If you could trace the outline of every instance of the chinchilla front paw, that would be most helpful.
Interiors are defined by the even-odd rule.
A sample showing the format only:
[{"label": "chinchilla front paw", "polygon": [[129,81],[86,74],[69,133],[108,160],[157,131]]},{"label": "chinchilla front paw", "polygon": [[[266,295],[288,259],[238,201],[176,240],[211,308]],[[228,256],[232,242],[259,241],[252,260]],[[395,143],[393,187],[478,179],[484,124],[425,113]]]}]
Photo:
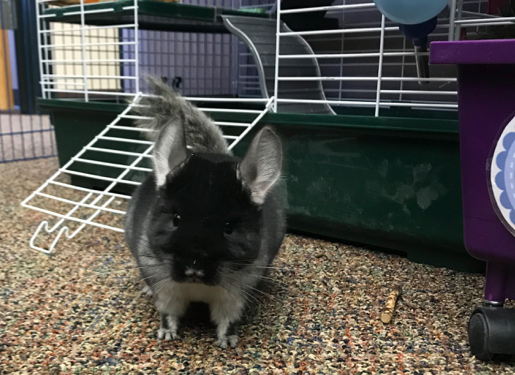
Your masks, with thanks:
[{"label": "chinchilla front paw", "polygon": [[219,337],[216,343],[218,346],[224,349],[228,348],[229,346],[232,348],[236,347],[236,345],[238,341],[238,336],[236,335],[231,335],[227,336]]},{"label": "chinchilla front paw", "polygon": [[178,318],[174,316],[168,315],[170,314],[161,313],[161,324],[157,335],[158,339],[163,340],[169,341],[174,340],[179,338],[178,332]]},{"label": "chinchilla front paw", "polygon": [[179,338],[179,336],[176,331],[173,330],[168,328],[160,328],[157,335],[158,339],[168,341],[174,340]]}]

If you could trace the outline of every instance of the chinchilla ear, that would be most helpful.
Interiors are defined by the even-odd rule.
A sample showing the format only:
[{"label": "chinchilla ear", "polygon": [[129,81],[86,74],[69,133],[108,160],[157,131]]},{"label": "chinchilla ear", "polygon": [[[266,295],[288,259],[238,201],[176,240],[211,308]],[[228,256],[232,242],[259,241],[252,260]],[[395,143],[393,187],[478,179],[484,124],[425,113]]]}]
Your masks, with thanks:
[{"label": "chinchilla ear", "polygon": [[249,188],[251,193],[251,199],[255,204],[260,205],[264,202],[266,195],[270,188],[274,185],[281,175],[283,156],[281,141],[274,131],[269,127],[264,127],[254,138],[245,156],[238,167],[239,175],[245,186]]},{"label": "chinchilla ear", "polygon": [[172,171],[183,163],[187,157],[187,151],[183,126],[176,119],[166,124],[160,131],[156,140],[153,152],[154,165],[155,169],[157,186],[159,187],[165,184],[168,173]]}]

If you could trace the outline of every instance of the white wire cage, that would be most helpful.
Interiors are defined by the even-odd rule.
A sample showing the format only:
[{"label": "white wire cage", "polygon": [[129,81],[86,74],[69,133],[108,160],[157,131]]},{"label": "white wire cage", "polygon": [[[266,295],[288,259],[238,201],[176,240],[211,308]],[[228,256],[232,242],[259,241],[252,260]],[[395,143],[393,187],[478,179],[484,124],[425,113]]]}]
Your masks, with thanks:
[{"label": "white wire cage", "polygon": [[[139,15],[138,0],[120,1],[124,6],[98,9],[84,4],[72,7],[56,7],[51,4],[56,0],[34,0],[38,2],[39,31],[42,42],[39,49],[44,98],[80,98],[87,101],[105,99],[122,101],[146,89],[143,77],[147,73],[159,76],[171,83],[180,81],[185,94],[191,96],[266,97],[260,87],[254,58],[241,41],[227,33],[172,32],[141,29],[140,24],[142,18],[145,25],[159,17]],[[278,36],[279,44],[291,37],[300,36],[308,42],[314,53],[299,55],[277,53],[279,67],[287,65],[292,60],[315,58],[321,72],[320,77],[288,75],[278,69],[278,91],[287,82],[321,81],[323,85],[325,96],[331,106],[394,106],[427,107],[439,109],[456,109],[456,75],[453,68],[441,66],[430,66],[431,76],[423,80],[426,85],[420,87],[415,67],[415,54],[410,42],[398,31],[398,25],[382,17],[372,0],[336,0],[330,6],[289,9],[282,9],[281,2],[221,0],[186,2],[232,9],[261,7],[265,12],[278,13],[278,21],[290,21],[292,16],[324,12],[333,27],[328,29],[310,29],[309,24],[298,31],[279,32]],[[451,0],[449,8],[439,15],[437,28],[430,36],[430,41],[459,39],[464,28],[473,36],[479,32],[481,27],[513,25],[515,17],[501,17],[488,13],[488,0]],[[101,13],[107,19],[122,10],[133,14],[116,23],[103,22],[99,25],[90,25],[90,19],[97,19]],[[278,102],[297,99],[275,93]],[[75,16],[74,23],[60,23],[59,19]],[[167,21],[160,20],[161,29],[165,29]],[[53,9],[59,11],[56,19]]]},{"label": "white wire cage", "polygon": [[[38,4],[38,31],[41,43],[39,47],[42,93],[44,99],[70,99],[124,102],[140,92],[148,92],[144,75],[151,74],[180,87],[183,94],[198,96],[220,96],[233,97],[236,93],[236,68],[235,64],[236,38],[225,31],[220,33],[221,25],[202,23],[190,19],[184,20],[166,16],[147,15],[139,10],[146,1],[134,0],[122,0],[96,4],[81,4],[65,7],[53,5],[56,0],[35,0]],[[231,10],[237,6],[235,0],[189,0],[187,4]],[[194,30],[198,24],[202,31]],[[104,6],[91,7],[99,4]]]},{"label": "white wire cage", "polygon": [[[416,56],[428,56],[430,51],[423,53],[414,51],[411,41],[400,33],[398,25],[382,16],[372,1],[362,0],[343,0],[329,6],[281,10],[281,2],[278,2],[278,20],[294,15],[305,13],[326,12],[326,21],[332,20],[334,25],[322,30],[305,27],[297,31],[276,33],[279,47],[282,39],[300,36],[307,40],[313,49],[314,54],[293,55],[277,51],[277,59],[279,67],[276,71],[276,90],[275,94],[277,103],[286,102],[303,102],[286,95],[281,95],[281,85],[292,82],[322,81],[327,104],[334,107],[373,107],[375,116],[381,116],[381,109],[400,107],[407,107],[411,109],[427,109],[443,111],[457,111],[456,71],[454,67],[438,65],[429,67],[429,77],[420,79],[417,75]],[[452,0],[449,7],[439,15],[436,28],[429,36],[429,41],[460,40],[464,26],[468,32],[467,38],[475,38],[485,26],[514,25],[515,17],[503,17],[497,14],[489,14],[488,1],[476,0]],[[317,59],[321,72],[320,77],[310,77],[288,74],[289,69],[281,69],[282,65],[297,59],[313,59]],[[324,102],[320,101],[307,100],[303,103]]]},{"label": "white wire cage", "polygon": [[[385,19],[370,0],[339,0],[328,6],[282,8],[282,2],[248,1],[244,3],[219,0],[206,5],[230,8],[260,9],[271,19],[259,18],[272,34],[272,49],[268,48],[268,67],[263,63],[259,48],[243,38],[245,43],[227,32],[171,31],[142,29],[140,25],[152,22],[168,23],[157,17],[143,18],[138,9],[144,0],[123,0],[118,7],[95,8],[81,2],[79,6],[57,8],[60,17],[73,17],[73,24],[60,24],[55,18],[50,0],[36,0],[39,5],[40,61],[43,97],[47,99],[122,102],[130,101],[130,105],[83,149],[21,204],[26,207],[39,211],[53,218],[40,224],[30,242],[30,247],[51,254],[61,236],[73,237],[88,225],[123,232],[123,218],[130,191],[150,172],[152,143],[140,137],[143,130],[134,128],[130,122],[141,117],[134,112],[141,97],[148,95],[143,76],[147,73],[159,76],[180,90],[210,115],[221,115],[235,113],[246,116],[244,121],[227,120],[219,116],[215,123],[223,128],[227,140],[232,148],[270,111],[281,110],[289,105],[324,105],[330,114],[345,113],[345,108],[363,108],[371,110],[373,115],[381,116],[384,110],[406,107],[412,110],[456,111],[456,73],[451,67],[430,67],[430,77],[425,77],[421,86],[415,63],[416,54],[410,42],[398,31],[398,26]],[[439,17],[437,28],[430,36],[430,40],[452,40],[463,34],[464,27],[471,36],[492,25],[512,25],[514,18],[489,15],[486,1],[455,0]],[[324,13],[324,28],[290,27],[296,15],[308,15]],[[302,88],[315,81],[320,92],[317,98],[302,98]],[[95,188],[76,186],[69,182],[69,176],[86,178],[96,182]],[[89,16],[96,20],[99,12],[106,15],[102,24],[89,25]],[[310,61],[310,74],[301,74],[302,61]],[[110,16],[116,16],[117,11],[127,16],[110,24]],[[38,239],[41,232],[56,233],[45,237],[43,246]],[[288,49],[292,38],[296,40],[293,49]],[[300,45],[302,53],[291,53]],[[96,173],[89,172],[91,166],[95,167]]]},{"label": "white wire cage", "polygon": [[37,70],[32,69],[31,63],[26,61],[26,56],[30,56],[35,50],[35,25],[25,21],[31,17],[30,12],[23,12],[27,5],[11,0],[2,0],[0,4],[0,82],[0,145],[0,163],[5,163],[42,158],[55,157],[56,153],[55,140],[49,117],[39,113],[34,103],[39,89],[38,84]]}]

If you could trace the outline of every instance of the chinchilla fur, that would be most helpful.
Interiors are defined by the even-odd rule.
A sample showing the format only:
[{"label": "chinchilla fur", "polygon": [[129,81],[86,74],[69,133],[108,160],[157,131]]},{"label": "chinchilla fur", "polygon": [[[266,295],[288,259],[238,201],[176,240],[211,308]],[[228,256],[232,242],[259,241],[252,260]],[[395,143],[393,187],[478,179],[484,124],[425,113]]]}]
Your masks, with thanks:
[{"label": "chinchilla fur", "polygon": [[147,78],[154,92],[160,98],[149,97],[145,97],[140,100],[140,104],[147,105],[139,110],[140,114],[144,116],[154,118],[150,121],[138,121],[138,126],[155,130],[153,133],[147,133],[150,140],[155,140],[160,129],[174,118],[183,125],[187,144],[192,147],[193,151],[211,152],[228,154],[229,153],[226,141],[222,137],[222,131],[202,112],[156,77],[149,76]]},{"label": "chinchilla fur", "polygon": [[126,239],[137,262],[143,279],[154,297],[156,306],[161,315],[161,325],[157,335],[161,339],[170,340],[178,337],[179,319],[185,314],[190,302],[203,302],[209,305],[211,318],[217,327],[217,344],[222,347],[235,346],[237,342],[236,325],[240,320],[247,304],[255,299],[254,294],[278,252],[285,233],[284,197],[281,180],[283,155],[280,139],[270,127],[265,127],[256,134],[245,156],[241,160],[231,155],[220,129],[206,116],[159,80],[153,78],[151,82],[157,96],[145,99],[141,114],[154,118],[150,121],[140,121],[139,126],[154,129],[149,138],[155,141],[154,153],[154,171],[135,191],[129,205],[125,226]]}]

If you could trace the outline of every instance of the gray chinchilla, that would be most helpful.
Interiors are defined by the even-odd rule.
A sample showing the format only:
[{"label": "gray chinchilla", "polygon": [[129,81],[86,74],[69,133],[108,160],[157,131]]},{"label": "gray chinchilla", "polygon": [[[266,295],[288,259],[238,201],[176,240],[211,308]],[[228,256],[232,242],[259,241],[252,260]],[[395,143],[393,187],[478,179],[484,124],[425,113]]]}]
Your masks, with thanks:
[{"label": "gray chinchilla", "polygon": [[154,296],[156,306],[161,315],[161,325],[157,335],[161,339],[170,340],[177,337],[179,320],[191,302],[203,302],[209,304],[212,321],[217,325],[217,344],[222,347],[235,346],[237,341],[236,325],[242,316],[245,307],[278,252],[285,233],[285,220],[281,174],[283,155],[280,139],[270,127],[265,127],[256,134],[243,160],[232,156],[219,128],[205,115],[158,79],[149,78],[157,96],[142,99],[140,114],[154,118],[150,121],[140,121],[139,126],[152,129],[150,139],[155,140],[154,157],[154,171],[134,192],[126,217],[125,229],[126,239],[141,271],[141,276]]}]

